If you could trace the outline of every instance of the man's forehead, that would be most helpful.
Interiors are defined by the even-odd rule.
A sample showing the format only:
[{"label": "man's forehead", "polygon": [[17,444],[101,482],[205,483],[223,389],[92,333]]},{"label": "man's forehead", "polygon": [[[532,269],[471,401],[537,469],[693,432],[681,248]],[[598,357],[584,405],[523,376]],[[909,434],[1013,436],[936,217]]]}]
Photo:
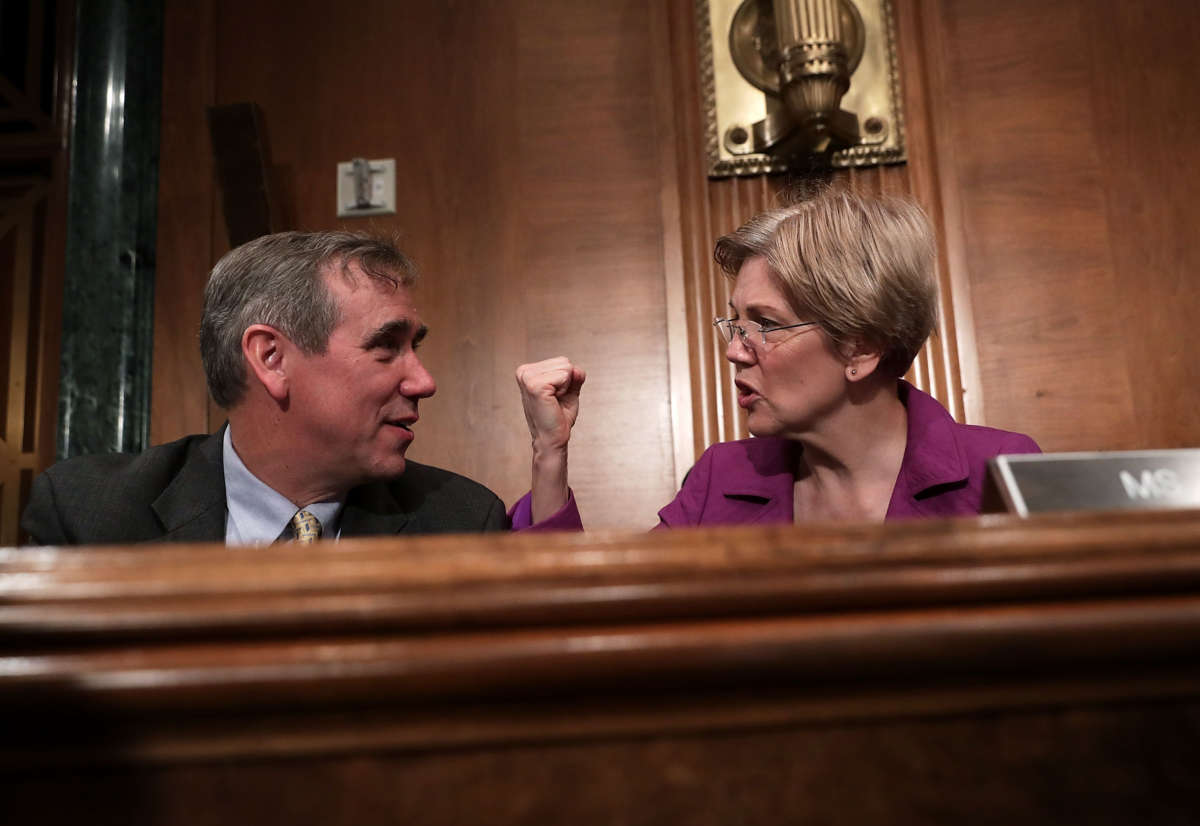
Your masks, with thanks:
[{"label": "man's forehead", "polygon": [[409,289],[405,282],[407,277],[405,273],[386,268],[374,269],[369,273],[358,260],[335,259],[324,263],[319,270],[326,284],[332,286],[340,284],[352,290],[368,287],[380,292],[389,292]]},{"label": "man's forehead", "polygon": [[323,279],[331,294],[338,297],[359,296],[369,296],[373,299],[396,300],[412,303],[412,294],[409,287],[402,282],[397,275],[394,282],[367,275],[356,263],[344,268],[339,265],[325,267],[322,272]]},{"label": "man's forehead", "polygon": [[341,318],[339,327],[364,325],[374,328],[400,321],[411,324],[414,329],[422,327],[423,323],[409,288],[402,284],[391,285],[362,274],[355,280],[350,281],[332,273],[326,273],[325,278],[330,293],[338,307]]}]

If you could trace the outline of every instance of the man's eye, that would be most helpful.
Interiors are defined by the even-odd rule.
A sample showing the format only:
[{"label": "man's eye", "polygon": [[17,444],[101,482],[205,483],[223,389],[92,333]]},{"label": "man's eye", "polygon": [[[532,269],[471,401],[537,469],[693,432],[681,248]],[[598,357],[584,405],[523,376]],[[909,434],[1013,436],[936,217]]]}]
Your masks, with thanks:
[{"label": "man's eye", "polygon": [[372,343],[370,349],[378,358],[386,360],[393,358],[402,350],[400,342],[391,338],[385,338],[379,339]]}]

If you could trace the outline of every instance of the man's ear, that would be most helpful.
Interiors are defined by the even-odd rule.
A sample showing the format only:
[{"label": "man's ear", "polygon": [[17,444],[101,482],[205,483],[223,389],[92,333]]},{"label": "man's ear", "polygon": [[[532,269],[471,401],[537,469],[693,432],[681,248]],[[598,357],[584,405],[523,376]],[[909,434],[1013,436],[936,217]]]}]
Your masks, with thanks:
[{"label": "man's ear", "polygon": [[861,340],[854,340],[845,349],[845,377],[847,381],[854,382],[861,381],[870,376],[876,371],[882,358],[882,354],[878,347]]},{"label": "man's ear", "polygon": [[241,343],[243,355],[250,372],[264,388],[269,395],[278,402],[284,401],[288,395],[289,386],[285,353],[289,348],[290,342],[280,331],[273,327],[263,324],[253,324],[243,332]]}]

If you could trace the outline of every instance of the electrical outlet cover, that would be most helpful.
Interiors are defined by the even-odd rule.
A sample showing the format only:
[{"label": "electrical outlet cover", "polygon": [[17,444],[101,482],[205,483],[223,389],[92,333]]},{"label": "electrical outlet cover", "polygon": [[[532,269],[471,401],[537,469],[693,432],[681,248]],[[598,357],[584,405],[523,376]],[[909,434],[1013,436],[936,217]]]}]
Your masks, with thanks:
[{"label": "electrical outlet cover", "polygon": [[370,179],[366,191],[370,193],[370,204],[357,204],[354,165],[353,161],[339,163],[337,167],[337,218],[362,217],[374,215],[395,214],[395,159],[373,159],[368,161]]}]

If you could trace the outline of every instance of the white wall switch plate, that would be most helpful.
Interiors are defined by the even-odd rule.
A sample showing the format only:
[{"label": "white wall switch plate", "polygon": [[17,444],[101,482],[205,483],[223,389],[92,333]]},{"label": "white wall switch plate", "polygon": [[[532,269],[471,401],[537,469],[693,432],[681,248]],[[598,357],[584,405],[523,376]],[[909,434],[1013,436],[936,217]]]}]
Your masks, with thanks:
[{"label": "white wall switch plate", "polygon": [[348,217],[395,214],[395,159],[368,159],[357,158],[352,161],[339,163],[337,169],[337,217]]}]

